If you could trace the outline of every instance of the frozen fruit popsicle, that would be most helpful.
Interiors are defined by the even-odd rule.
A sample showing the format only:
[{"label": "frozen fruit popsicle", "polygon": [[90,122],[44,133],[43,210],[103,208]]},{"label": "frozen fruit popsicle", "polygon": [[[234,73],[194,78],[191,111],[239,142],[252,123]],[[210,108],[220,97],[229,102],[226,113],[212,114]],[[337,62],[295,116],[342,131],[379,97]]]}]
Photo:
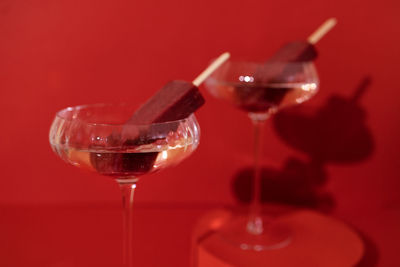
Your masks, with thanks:
[{"label": "frozen fruit popsicle", "polygon": [[241,104],[245,109],[254,112],[258,112],[266,110],[267,104],[271,102],[271,107],[275,105],[279,105],[287,93],[291,91],[289,88],[279,88],[279,90],[266,90],[265,88],[270,84],[284,84],[291,80],[288,78],[294,78],[297,74],[302,72],[304,65],[302,64],[294,64],[297,62],[313,61],[317,56],[317,51],[314,44],[320,40],[336,23],[336,19],[332,18],[324,22],[307,40],[290,42],[284,45],[265,62],[265,64],[260,64],[253,75],[254,79],[254,86],[249,88],[246,84],[244,84],[236,88],[237,95],[242,95],[241,99],[247,99]]},{"label": "frozen fruit popsicle", "polygon": [[[158,137],[163,138],[169,131],[173,131],[179,126],[179,122],[174,123],[173,121],[184,119],[194,112],[203,105],[205,101],[197,86],[190,82],[177,80],[169,82],[138,109],[127,122],[122,131],[122,137],[125,146],[139,145],[149,141],[149,137]],[[136,132],[138,127],[130,127],[130,125],[149,125],[145,127],[141,127],[141,132]],[[161,123],[163,122],[172,122],[167,125],[151,125],[154,123]]]},{"label": "frozen fruit popsicle", "polygon": [[293,41],[284,45],[272,56],[268,59],[267,63],[276,62],[290,62],[307,61],[311,61],[317,58],[317,52],[313,44],[312,44],[307,41]]},{"label": "frozen fruit popsicle", "polygon": [[128,120],[127,124],[147,124],[178,120],[186,118],[204,104],[204,99],[197,87],[213,72],[230,57],[230,53],[224,53],[219,57],[205,70],[192,82],[181,81],[177,80],[169,82],[135,112],[132,117]]},{"label": "frozen fruit popsicle", "polygon": [[329,31],[335,26],[337,22],[335,18],[330,18],[321,25],[315,32],[311,34],[307,40],[290,42],[281,47],[267,62],[287,62],[310,61],[316,59],[317,55],[316,49],[314,45]]},{"label": "frozen fruit popsicle", "polygon": [[[215,70],[230,57],[230,53],[224,53],[219,57],[192,82],[180,81],[177,80],[169,82],[139,108],[125,124],[120,134],[117,134],[109,136],[110,142],[123,143],[123,146],[139,146],[157,141],[158,138],[165,138],[170,131],[174,131],[180,123],[164,125],[160,124],[156,126],[152,127],[152,123],[172,122],[186,118],[204,104],[204,99],[199,91],[198,86]],[[158,152],[132,154],[126,153],[114,153],[92,154],[90,159],[92,164],[99,173],[108,174],[112,173],[119,174],[119,170],[125,170],[138,175],[143,174],[151,170],[158,156]],[[131,125],[142,125],[144,126],[138,127]],[[154,134],[156,130],[157,134]]]},{"label": "frozen fruit popsicle", "polygon": [[204,99],[198,89],[193,83],[185,81],[175,80],[169,82],[135,112],[126,124],[147,124],[178,120],[186,118],[204,104]]},{"label": "frozen fruit popsicle", "polygon": [[[230,53],[223,53],[211,64],[192,82],[180,81],[176,80],[168,83],[162,88],[138,109],[127,122],[122,132],[122,139],[125,140],[125,145],[134,145],[147,139],[143,136],[151,134],[152,128],[162,129],[160,125],[156,127],[151,127],[152,123],[172,122],[186,118],[204,104],[204,99],[199,90],[198,87],[204,80],[230,57]],[[130,125],[149,125],[148,130],[140,133],[134,133],[131,131],[135,131],[135,127],[130,127]],[[177,128],[180,123],[176,123]],[[168,125],[171,131],[171,125]]]},{"label": "frozen fruit popsicle", "polygon": [[299,69],[300,65],[292,64],[289,63],[297,62],[314,61],[317,57],[317,52],[315,45],[323,36],[335,26],[337,22],[335,18],[331,18],[326,21],[315,31],[311,34],[307,40],[290,42],[284,45],[265,62],[256,72],[254,76],[256,81],[262,83],[267,83],[273,80],[283,80],[280,78],[295,74]]}]

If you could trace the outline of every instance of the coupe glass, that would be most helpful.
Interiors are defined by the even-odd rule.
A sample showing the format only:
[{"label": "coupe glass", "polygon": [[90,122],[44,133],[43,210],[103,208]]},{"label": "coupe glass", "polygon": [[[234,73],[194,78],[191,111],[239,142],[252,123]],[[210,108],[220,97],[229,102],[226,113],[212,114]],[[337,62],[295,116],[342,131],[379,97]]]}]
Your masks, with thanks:
[{"label": "coupe glass", "polygon": [[279,218],[263,213],[261,209],[261,198],[260,185],[261,181],[260,162],[262,155],[262,131],[267,118],[282,108],[293,105],[299,104],[309,99],[317,92],[319,83],[316,70],[312,62],[280,62],[268,63],[229,61],[222,66],[206,80],[206,87],[213,96],[227,101],[236,107],[248,113],[254,128],[254,169],[253,198],[248,215],[242,216],[237,214],[235,219],[231,221],[220,229],[220,233],[227,239],[237,244],[243,249],[260,250],[279,248],[289,244],[291,237],[290,230],[279,223]]},{"label": "coupe glass", "polygon": [[144,175],[178,163],[187,157],[197,148],[200,138],[200,130],[197,120],[193,114],[186,119],[145,125],[135,125],[126,123],[135,111],[130,105],[118,104],[96,104],[65,108],[57,113],[51,127],[49,137],[51,146],[57,155],[65,161],[75,166],[95,172],[113,178],[121,187],[124,210],[124,266],[132,267],[132,209],[134,192],[138,179]]}]

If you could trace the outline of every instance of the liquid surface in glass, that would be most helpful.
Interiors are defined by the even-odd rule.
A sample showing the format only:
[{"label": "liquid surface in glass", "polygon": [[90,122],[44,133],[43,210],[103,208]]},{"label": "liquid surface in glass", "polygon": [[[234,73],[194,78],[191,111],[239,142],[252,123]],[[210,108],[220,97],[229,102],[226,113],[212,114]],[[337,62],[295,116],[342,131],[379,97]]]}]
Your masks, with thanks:
[{"label": "liquid surface in glass", "polygon": [[312,82],[297,83],[280,83],[260,84],[254,83],[210,81],[210,92],[216,97],[227,101],[241,109],[248,112],[266,112],[275,111],[283,107],[301,103],[311,98],[317,92],[317,84]]}]

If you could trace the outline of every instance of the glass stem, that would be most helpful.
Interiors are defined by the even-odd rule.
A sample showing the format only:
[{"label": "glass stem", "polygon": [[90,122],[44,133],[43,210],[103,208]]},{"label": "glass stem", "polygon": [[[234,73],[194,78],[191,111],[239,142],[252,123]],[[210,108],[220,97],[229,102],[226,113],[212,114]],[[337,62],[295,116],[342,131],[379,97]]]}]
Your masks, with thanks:
[{"label": "glass stem", "polygon": [[133,246],[132,239],[132,215],[133,199],[136,186],[137,178],[130,179],[116,179],[120,187],[122,195],[123,213],[123,267],[132,267],[132,244]]},{"label": "glass stem", "polygon": [[262,157],[262,151],[263,131],[265,124],[266,119],[268,118],[268,114],[249,114],[253,124],[254,134],[254,170],[253,193],[253,197],[252,202],[250,207],[250,211],[249,220],[247,224],[247,231],[251,234],[258,235],[262,234],[264,230],[263,223],[264,223],[260,214],[261,214],[261,168],[260,161]]}]

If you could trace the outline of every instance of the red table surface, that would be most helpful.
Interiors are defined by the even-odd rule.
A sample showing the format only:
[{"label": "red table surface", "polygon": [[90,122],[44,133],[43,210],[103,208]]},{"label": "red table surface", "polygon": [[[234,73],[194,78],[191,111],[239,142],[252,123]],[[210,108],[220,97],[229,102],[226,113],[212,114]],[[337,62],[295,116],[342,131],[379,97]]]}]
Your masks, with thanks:
[{"label": "red table surface", "polygon": [[[138,106],[170,79],[192,80],[214,57],[225,51],[231,51],[233,59],[265,60],[284,42],[305,38],[327,18],[335,16],[340,23],[316,45],[320,54],[316,64],[321,82],[320,93],[301,107],[285,110],[270,120],[266,128],[264,147],[265,182],[263,200],[287,203],[319,210],[343,220],[362,233],[368,247],[365,266],[398,266],[400,166],[400,126],[398,117],[400,93],[397,81],[400,37],[399,2],[394,0],[376,1],[346,0],[330,1],[266,1],[260,0],[238,1],[107,1],[83,0],[37,1],[3,0],[0,4],[0,83],[1,153],[0,206],[0,266],[85,266],[98,259],[98,266],[113,264],[119,260],[120,244],[119,189],[112,180],[68,166],[55,156],[48,145],[48,130],[56,111],[67,106],[103,102],[128,102]],[[202,87],[207,103],[196,113],[202,129],[201,143],[196,153],[177,167],[147,176],[139,182],[136,198],[137,206],[144,205],[135,218],[136,229],[135,258],[145,266],[160,266],[167,258],[174,262],[173,266],[187,266],[190,230],[201,215],[215,206],[230,205],[248,199],[248,172],[236,172],[251,164],[251,125],[245,114],[213,98]]]},{"label": "red table surface", "polygon": [[[1,241],[0,245],[1,257],[1,266],[33,266],[56,267],[111,266],[122,266],[122,210],[116,206],[110,205],[105,206],[52,206],[31,208],[27,206],[1,207],[2,218],[0,222],[1,232]],[[134,266],[191,266],[193,251],[199,248],[192,243],[195,236],[199,221],[211,211],[221,207],[217,205],[193,205],[177,204],[173,205],[157,204],[139,204],[134,206],[135,210],[133,222],[133,258]],[[340,220],[346,223],[351,231],[355,231],[360,236],[364,243],[364,254],[360,262],[356,267],[385,266],[398,266],[400,262],[398,256],[398,246],[394,241],[400,239],[400,231],[398,226],[400,222],[399,209],[388,208],[380,211],[358,212],[350,212],[332,215],[336,220]]]}]

